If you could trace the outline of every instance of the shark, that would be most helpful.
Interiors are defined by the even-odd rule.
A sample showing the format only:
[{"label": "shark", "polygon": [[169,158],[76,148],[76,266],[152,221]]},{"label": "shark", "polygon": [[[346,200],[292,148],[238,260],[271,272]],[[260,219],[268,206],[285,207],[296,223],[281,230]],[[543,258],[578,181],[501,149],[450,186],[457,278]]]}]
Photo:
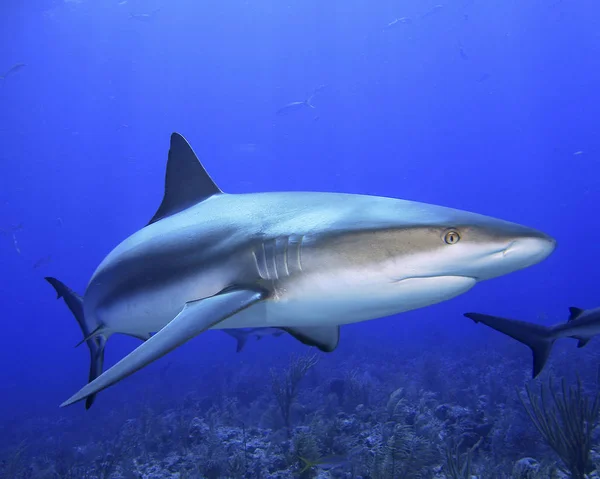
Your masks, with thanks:
[{"label": "shark", "polygon": [[[171,134],[163,199],[149,223],[117,245],[100,263],[89,281],[83,297],[52,276],[46,278],[74,315],[90,351],[91,363],[88,383],[61,404],[61,408],[83,400],[89,409],[97,394],[210,329],[279,327],[305,344],[329,353],[338,347],[341,325],[384,317],[446,301],[470,290],[475,284],[534,265],[550,255],[557,242],[547,234],[525,226],[448,207],[386,197],[328,192],[271,192],[240,194],[225,194],[212,179],[183,135]],[[105,342],[115,333],[138,337],[143,343],[103,372]]]},{"label": "shark", "polygon": [[566,323],[560,323],[550,327],[533,323],[478,313],[467,313],[463,314],[477,323],[482,323],[493,329],[511,337],[526,345],[532,350],[533,362],[532,377],[536,378],[542,371],[549,357],[552,348],[556,340],[562,338],[572,338],[578,340],[577,348],[583,348],[595,336],[600,334],[600,308],[596,308],[587,310],[576,307],[569,307],[569,317]]},{"label": "shark", "polygon": [[254,336],[258,341],[264,337],[278,337],[285,334],[285,330],[276,328],[266,327],[264,328],[234,329],[224,329],[223,331],[233,337],[237,341],[236,352],[241,352],[249,337]]}]

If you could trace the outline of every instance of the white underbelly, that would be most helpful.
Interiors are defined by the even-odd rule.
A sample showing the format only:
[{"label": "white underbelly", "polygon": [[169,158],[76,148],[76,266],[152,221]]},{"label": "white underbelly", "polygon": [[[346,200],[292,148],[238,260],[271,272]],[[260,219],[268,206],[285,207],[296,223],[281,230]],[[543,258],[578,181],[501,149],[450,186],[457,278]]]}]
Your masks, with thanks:
[{"label": "white underbelly", "polygon": [[252,327],[320,326],[345,324],[374,319],[424,307],[450,299],[467,291],[477,283],[473,278],[454,276],[441,276],[443,277],[412,278],[383,285],[335,290],[322,288],[304,289],[300,295],[297,290],[273,300],[268,300],[255,305],[218,324],[213,329]]}]

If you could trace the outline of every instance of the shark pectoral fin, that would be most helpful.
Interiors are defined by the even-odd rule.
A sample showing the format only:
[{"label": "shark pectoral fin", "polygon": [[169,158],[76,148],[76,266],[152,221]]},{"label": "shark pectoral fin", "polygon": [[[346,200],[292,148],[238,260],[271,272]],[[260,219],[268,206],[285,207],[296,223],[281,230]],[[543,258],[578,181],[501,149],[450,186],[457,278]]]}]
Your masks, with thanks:
[{"label": "shark pectoral fin", "polygon": [[101,336],[105,336],[107,340],[109,336],[110,338],[110,333],[106,331],[103,325],[101,325],[96,328],[90,334],[86,336],[74,346],[77,348],[78,347],[85,342],[92,340],[97,337]]},{"label": "shark pectoral fin", "polygon": [[323,352],[331,352],[335,350],[338,345],[339,341],[340,328],[337,324],[336,326],[310,327],[285,327],[279,328],[285,331],[304,344],[311,346],[315,346]]},{"label": "shark pectoral fin", "polygon": [[81,389],[70,398],[60,405],[62,407],[75,403],[112,385],[154,361],[208,329],[244,309],[262,300],[265,295],[263,291],[244,289],[228,289],[212,297],[187,303],[176,317],[164,327],[120,361]]},{"label": "shark pectoral fin", "polygon": [[164,197],[158,209],[148,224],[153,223],[184,210],[216,194],[222,193],[203,167],[189,144],[184,137],[177,133],[173,133],[171,137],[166,173]]}]

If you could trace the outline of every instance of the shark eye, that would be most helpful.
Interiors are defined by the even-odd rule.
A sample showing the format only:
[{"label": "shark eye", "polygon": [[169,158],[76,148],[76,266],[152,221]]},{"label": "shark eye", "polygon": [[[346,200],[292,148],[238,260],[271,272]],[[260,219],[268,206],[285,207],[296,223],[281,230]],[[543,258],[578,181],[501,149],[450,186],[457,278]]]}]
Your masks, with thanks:
[{"label": "shark eye", "polygon": [[454,230],[449,230],[445,233],[444,237],[444,241],[445,243],[450,245],[458,243],[460,240],[460,235],[458,231]]}]

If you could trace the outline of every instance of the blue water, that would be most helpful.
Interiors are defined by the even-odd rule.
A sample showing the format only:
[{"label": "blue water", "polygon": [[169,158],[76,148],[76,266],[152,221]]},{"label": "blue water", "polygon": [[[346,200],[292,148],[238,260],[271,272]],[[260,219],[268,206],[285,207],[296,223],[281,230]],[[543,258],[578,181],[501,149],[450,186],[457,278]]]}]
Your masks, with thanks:
[{"label": "blue water", "polygon": [[[448,384],[464,381],[476,397],[490,393],[489,377],[495,379],[533,438],[530,451],[496,453],[492,444],[478,452],[478,474],[485,478],[484,459],[497,462],[508,475],[512,462],[529,455],[540,461],[560,461],[527,421],[514,392],[530,378],[531,356],[527,348],[462,316],[465,311],[477,311],[546,324],[566,321],[569,306],[598,307],[600,169],[599,98],[600,10],[593,0],[509,0],[498,2],[447,0],[437,9],[436,1],[295,1],[233,0],[208,2],[83,0],[79,2],[4,0],[0,5],[0,75],[18,63],[26,64],[0,83],[0,254],[1,271],[0,398],[0,453],[7,456],[24,440],[27,454],[53,458],[115,438],[126,419],[138,420],[141,403],[155,410],[149,421],[182,404],[185,397],[236,398],[248,427],[265,427],[260,418],[274,404],[269,369],[287,365],[291,354],[307,354],[309,349],[288,336],[252,341],[237,355],[233,339],[218,331],[205,334],[101,394],[88,412],[80,404],[61,410],[57,406],[86,383],[89,355],[85,345],[73,348],[82,338],[76,322],[42,277],[54,275],[82,294],[96,266],[116,244],[146,224],[161,202],[169,135],[176,130],[188,139],[212,177],[225,192],[306,190],[370,194],[438,204],[506,219],[542,230],[558,239],[557,251],[541,264],[482,284],[454,300],[394,317],[343,327],[340,347],[332,354],[319,354],[318,379],[306,378],[304,404],[326,423],[339,413],[317,386],[351,371],[376,377],[368,409],[384,408],[389,394],[400,387],[431,390],[439,403],[461,404],[461,394],[449,393]],[[568,341],[559,342],[542,377],[573,380],[576,372],[593,385],[600,352],[597,340],[581,351]],[[107,364],[112,365],[139,344],[135,339],[114,336],[107,346]],[[276,116],[276,110],[293,101],[304,101],[319,85],[325,85],[313,98],[314,107]],[[95,477],[94,463],[107,451],[101,446],[76,460]],[[179,450],[174,436],[148,460],[156,463]],[[243,474],[222,472],[188,477],[268,477],[248,468]],[[30,477],[59,477],[27,458]],[[497,409],[487,410],[497,438],[505,431]],[[330,472],[335,477],[371,477],[345,466]],[[350,448],[321,446],[318,453],[352,456]],[[300,469],[294,461],[281,468],[280,478]],[[476,368],[487,362],[495,370],[483,377]],[[293,426],[309,426],[310,419],[300,414]],[[402,16],[412,21],[385,27]],[[466,364],[475,369],[467,378]],[[208,460],[197,451],[197,462]]]}]

